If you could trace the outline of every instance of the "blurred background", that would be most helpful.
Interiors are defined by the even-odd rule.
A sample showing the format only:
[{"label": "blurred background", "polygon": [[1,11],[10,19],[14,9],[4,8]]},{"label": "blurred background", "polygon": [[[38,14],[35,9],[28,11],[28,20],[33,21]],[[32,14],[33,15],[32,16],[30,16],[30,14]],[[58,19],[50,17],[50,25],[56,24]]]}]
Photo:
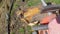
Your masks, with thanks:
[{"label": "blurred background", "polygon": [[[31,30],[31,26],[28,26],[26,23],[25,24],[23,20],[22,22],[19,18],[19,12],[17,11],[22,11],[20,12],[25,11],[26,11],[30,9],[30,8],[34,8],[34,7],[38,8],[39,7],[40,8],[42,5],[41,0],[0,0],[0,34],[8,34],[8,23],[10,23],[10,34],[32,34],[33,31]],[[50,2],[57,5],[60,4],[60,0],[45,0],[46,2]],[[9,15],[8,17],[9,14],[10,16],[10,21],[8,22]],[[11,9],[11,4],[13,6],[13,8]],[[13,2],[11,1],[14,1],[14,4],[13,5],[12,4]],[[10,9],[11,11],[11,12],[10,14]],[[40,10],[41,9],[39,9],[39,10]]]}]

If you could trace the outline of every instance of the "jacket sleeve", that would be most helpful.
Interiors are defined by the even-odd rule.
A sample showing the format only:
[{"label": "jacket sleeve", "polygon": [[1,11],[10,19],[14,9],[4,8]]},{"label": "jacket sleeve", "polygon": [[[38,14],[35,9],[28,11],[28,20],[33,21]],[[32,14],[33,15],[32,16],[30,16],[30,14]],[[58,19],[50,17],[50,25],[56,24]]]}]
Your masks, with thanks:
[{"label": "jacket sleeve", "polygon": [[49,16],[47,16],[40,21],[40,24],[45,24],[49,23],[52,19],[56,17],[56,16],[57,15],[53,14]]}]

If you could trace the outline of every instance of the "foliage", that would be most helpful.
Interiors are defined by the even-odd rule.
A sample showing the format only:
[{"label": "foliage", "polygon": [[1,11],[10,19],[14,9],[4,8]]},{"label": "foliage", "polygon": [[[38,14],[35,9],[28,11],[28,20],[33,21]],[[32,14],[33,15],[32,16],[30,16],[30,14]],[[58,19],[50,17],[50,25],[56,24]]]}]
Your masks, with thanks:
[{"label": "foliage", "polygon": [[38,4],[39,2],[40,4],[40,0],[29,0],[27,4],[29,6],[33,6]]}]

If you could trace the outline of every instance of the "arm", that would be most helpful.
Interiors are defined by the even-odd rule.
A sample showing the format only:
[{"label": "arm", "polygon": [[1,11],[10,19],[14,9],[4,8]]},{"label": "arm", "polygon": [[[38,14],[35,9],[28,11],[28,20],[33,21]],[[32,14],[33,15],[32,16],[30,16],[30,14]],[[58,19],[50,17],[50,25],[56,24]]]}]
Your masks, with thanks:
[{"label": "arm", "polygon": [[46,17],[41,20],[40,24],[45,24],[49,23],[52,19],[56,17],[56,15],[54,14],[51,15]]}]

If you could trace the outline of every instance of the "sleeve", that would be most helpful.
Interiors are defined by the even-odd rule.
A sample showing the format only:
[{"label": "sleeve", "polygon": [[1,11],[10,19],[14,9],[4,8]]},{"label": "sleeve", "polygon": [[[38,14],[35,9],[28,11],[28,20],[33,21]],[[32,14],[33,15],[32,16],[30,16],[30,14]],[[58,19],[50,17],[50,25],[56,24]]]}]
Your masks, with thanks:
[{"label": "sleeve", "polygon": [[40,21],[40,24],[45,24],[49,23],[52,19],[56,17],[56,16],[57,15],[53,14],[49,16],[47,16]]}]

